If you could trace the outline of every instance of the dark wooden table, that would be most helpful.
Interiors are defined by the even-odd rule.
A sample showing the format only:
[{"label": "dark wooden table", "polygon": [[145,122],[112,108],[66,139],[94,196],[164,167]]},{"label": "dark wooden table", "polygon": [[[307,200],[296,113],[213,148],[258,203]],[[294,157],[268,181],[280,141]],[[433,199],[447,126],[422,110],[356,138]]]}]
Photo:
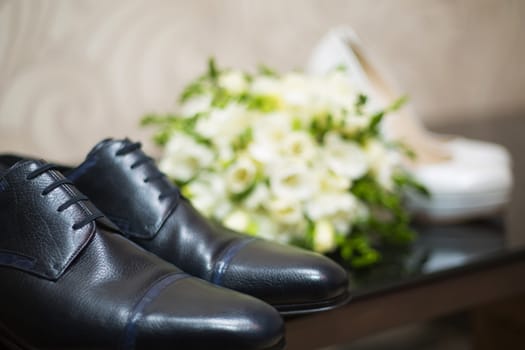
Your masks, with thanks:
[{"label": "dark wooden table", "polygon": [[[515,182],[511,204],[500,218],[454,225],[418,225],[419,239],[407,249],[392,249],[386,252],[384,262],[371,270],[353,274],[351,282],[354,297],[347,305],[335,310],[287,320],[288,350],[300,350],[317,349],[339,344],[344,344],[373,333],[410,323],[431,320],[444,315],[469,310],[479,310],[489,305],[511,299],[525,300],[525,117],[488,120],[474,123],[458,124],[441,131],[450,132],[503,144],[511,151],[514,161],[514,172]],[[525,348],[525,330],[517,331],[524,341],[518,348]]]}]

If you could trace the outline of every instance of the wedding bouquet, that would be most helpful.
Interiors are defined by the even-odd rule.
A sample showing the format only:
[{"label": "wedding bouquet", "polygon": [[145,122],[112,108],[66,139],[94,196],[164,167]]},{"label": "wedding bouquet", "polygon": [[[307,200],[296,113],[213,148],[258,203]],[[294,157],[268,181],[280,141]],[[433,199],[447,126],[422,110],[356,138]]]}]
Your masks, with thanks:
[{"label": "wedding bouquet", "polygon": [[219,70],[210,59],[208,72],[189,84],[180,97],[179,110],[173,114],[144,116],[143,125],[155,125],[158,129],[154,139],[164,150],[159,166],[181,189],[199,211],[232,229],[283,243],[297,245],[322,253],[338,252],[355,267],[367,266],[376,262],[381,257],[376,248],[379,244],[408,242],[414,235],[408,225],[410,220],[402,204],[402,190],[404,186],[417,187],[400,165],[400,153],[407,151],[401,145],[389,143],[382,138],[379,130],[383,116],[400,107],[403,98],[382,110],[374,110],[367,102],[367,97],[355,88],[344,73],[338,70],[319,78],[296,72],[279,75],[264,67],[254,74],[234,70]]}]

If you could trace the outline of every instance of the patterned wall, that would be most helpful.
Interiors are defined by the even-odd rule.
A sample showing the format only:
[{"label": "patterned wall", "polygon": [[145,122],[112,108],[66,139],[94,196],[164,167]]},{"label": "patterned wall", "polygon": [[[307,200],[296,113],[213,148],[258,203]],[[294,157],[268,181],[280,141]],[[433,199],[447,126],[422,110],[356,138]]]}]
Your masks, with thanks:
[{"label": "patterned wall", "polygon": [[427,121],[437,123],[459,118],[481,118],[525,111],[525,70],[522,65],[525,60],[525,0],[426,0],[286,0],[194,0],[190,1],[176,0],[0,0],[0,153],[8,150],[40,155],[54,160],[69,161],[79,160],[95,142],[107,136],[129,136],[147,140],[149,131],[137,128],[139,117],[147,111],[164,111],[173,107],[175,96],[185,81],[201,72],[208,56],[213,54],[225,65],[251,68],[262,62],[281,69],[301,67],[315,41],[333,25],[352,24],[362,36],[364,41],[391,71],[393,75],[411,96],[416,108]]}]

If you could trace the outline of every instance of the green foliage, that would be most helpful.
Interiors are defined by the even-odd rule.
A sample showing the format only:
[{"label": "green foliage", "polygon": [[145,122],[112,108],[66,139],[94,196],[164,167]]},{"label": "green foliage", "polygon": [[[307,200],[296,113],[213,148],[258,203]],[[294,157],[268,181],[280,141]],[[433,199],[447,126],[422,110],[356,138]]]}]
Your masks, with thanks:
[{"label": "green foliage", "polygon": [[193,82],[186,87],[179,98],[179,102],[183,103],[197,96],[204,94],[206,90],[205,89],[204,85],[201,79],[200,79]]},{"label": "green foliage", "polygon": [[388,112],[394,112],[400,109],[407,103],[409,99],[408,96],[404,95],[406,96],[402,96],[394,101],[387,109]]},{"label": "green foliage", "polygon": [[280,76],[279,75],[275,70],[263,64],[260,64],[258,67],[258,73],[265,76],[276,77]]},{"label": "green foliage", "polygon": [[220,72],[216,64],[215,59],[214,57],[210,57],[208,61],[208,75],[211,81],[215,82],[217,81],[220,74]]},{"label": "green foliage", "polygon": [[244,100],[245,100],[249,109],[256,110],[267,113],[274,111],[278,108],[279,102],[276,98],[271,96],[257,95],[251,95],[247,94],[244,96]]},{"label": "green foliage", "polygon": [[377,250],[373,248],[366,234],[362,232],[354,232],[350,237],[346,237],[339,242],[339,253],[344,260],[350,263],[351,267],[358,269],[372,265],[381,260],[381,256]]},{"label": "green foliage", "polygon": [[235,140],[233,145],[233,149],[237,152],[244,150],[249,145],[253,138],[253,129],[251,127],[244,129],[244,132],[237,136],[236,140]]},{"label": "green foliage", "polygon": [[333,115],[329,113],[325,113],[314,118],[310,126],[310,132],[313,137],[321,144],[323,143],[324,137],[329,131],[333,130],[334,126],[334,119]]},{"label": "green foliage", "polygon": [[412,186],[414,182],[409,183],[407,178],[399,176],[394,190],[390,191],[381,186],[370,176],[365,176],[357,181],[352,187],[351,192],[357,197],[367,204],[374,213],[367,220],[355,225],[354,231],[351,236],[361,237],[359,243],[361,247],[365,246],[368,249],[379,254],[373,247],[372,242],[376,244],[388,244],[403,245],[410,242],[415,238],[416,234],[410,227],[410,218],[403,204],[401,188],[405,186]]},{"label": "green foliage", "polygon": [[426,197],[430,197],[430,193],[427,188],[418,182],[411,176],[405,172],[399,172],[394,175],[393,180],[399,188],[409,188],[413,190]]},{"label": "green foliage", "polygon": [[367,96],[361,93],[358,96],[354,105],[355,105],[355,110],[357,115],[362,115],[364,114],[363,107],[366,105],[368,98]]},{"label": "green foliage", "polygon": [[200,134],[196,133],[194,127],[199,115],[188,118],[186,118],[170,114],[163,115],[147,114],[141,120],[141,126],[156,126],[158,130],[153,137],[155,143],[160,146],[165,146],[175,132],[183,132],[194,137],[196,141],[204,144],[208,144],[211,142],[207,139],[203,138]]}]

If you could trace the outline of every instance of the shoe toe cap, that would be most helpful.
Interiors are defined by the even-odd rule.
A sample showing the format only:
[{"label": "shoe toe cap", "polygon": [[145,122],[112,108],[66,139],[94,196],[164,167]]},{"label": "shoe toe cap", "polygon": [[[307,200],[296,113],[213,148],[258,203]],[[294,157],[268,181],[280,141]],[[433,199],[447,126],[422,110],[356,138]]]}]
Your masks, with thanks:
[{"label": "shoe toe cap", "polygon": [[186,278],[166,288],[153,300],[141,312],[135,324],[136,332],[132,341],[136,349],[170,349],[175,348],[190,349],[249,349],[254,350],[269,349],[283,340],[284,328],[282,319],[275,309],[259,300],[227,289],[215,286],[195,278]]},{"label": "shoe toe cap", "polygon": [[348,274],[344,269],[331,260],[321,255],[293,247],[260,240],[255,240],[235,255],[221,279],[221,284],[225,286],[257,297],[271,304],[281,311],[305,311],[330,307],[345,301],[348,292]]}]

